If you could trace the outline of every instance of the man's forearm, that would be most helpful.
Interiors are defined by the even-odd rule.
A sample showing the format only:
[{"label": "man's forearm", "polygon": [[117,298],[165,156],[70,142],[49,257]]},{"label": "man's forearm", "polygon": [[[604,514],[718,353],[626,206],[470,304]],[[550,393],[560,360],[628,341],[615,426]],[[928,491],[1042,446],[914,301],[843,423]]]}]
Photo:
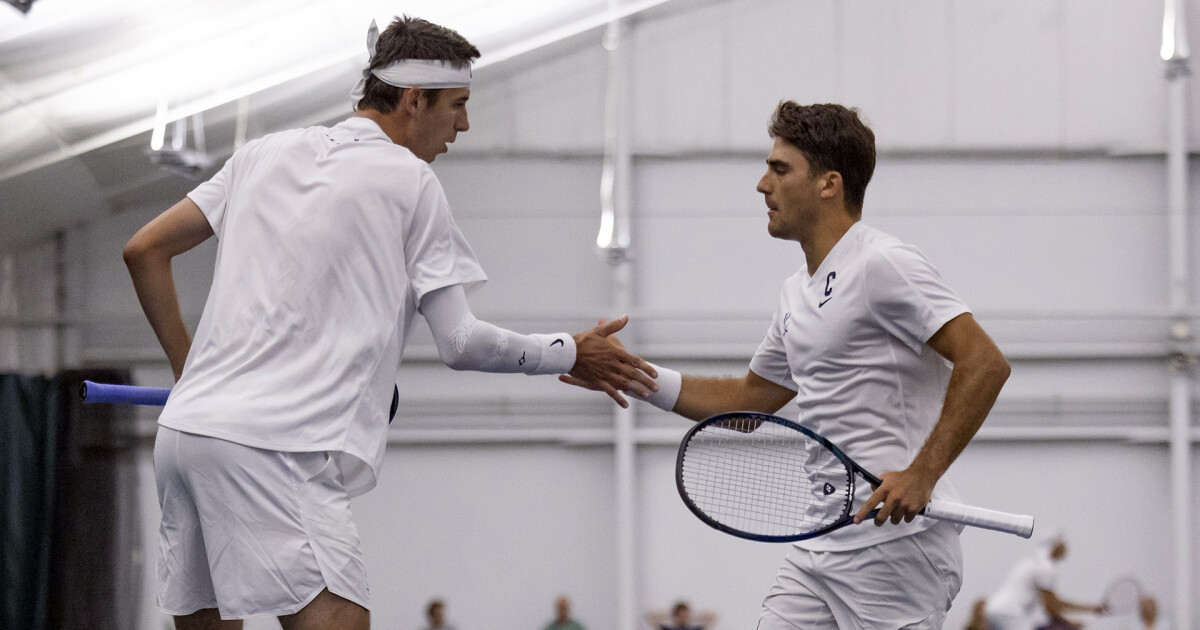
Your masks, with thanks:
[{"label": "man's forearm", "polygon": [[181,376],[186,357],[190,349],[191,339],[182,318],[172,273],[170,257],[151,253],[126,255],[125,260],[141,306],[161,345],[169,360],[176,380]]},{"label": "man's forearm", "polygon": [[723,377],[719,378],[684,376],[679,397],[673,409],[674,413],[698,421],[719,413],[734,411],[755,411],[765,413],[775,413],[794,396],[794,392],[765,380],[750,372],[743,378]]}]

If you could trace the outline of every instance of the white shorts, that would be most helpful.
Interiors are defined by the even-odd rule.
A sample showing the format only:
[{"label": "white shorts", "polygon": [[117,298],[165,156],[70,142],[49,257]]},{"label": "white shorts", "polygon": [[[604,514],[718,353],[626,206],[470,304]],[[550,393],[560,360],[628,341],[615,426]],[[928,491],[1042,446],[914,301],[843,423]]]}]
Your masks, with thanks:
[{"label": "white shorts", "polygon": [[161,513],[158,606],[169,615],[187,615],[201,609],[217,608],[224,620],[263,614],[279,616],[297,613],[324,589],[369,608],[368,591],[357,532],[351,516],[348,497],[333,459],[323,452],[294,453],[259,449],[215,438],[186,433],[159,426],[154,453],[154,463]]},{"label": "white shorts", "polygon": [[892,630],[903,629],[936,630],[942,628],[946,614],[961,585],[962,557],[958,526],[941,521],[934,526],[911,536],[848,552],[811,552],[793,546],[764,601],[757,630]]}]

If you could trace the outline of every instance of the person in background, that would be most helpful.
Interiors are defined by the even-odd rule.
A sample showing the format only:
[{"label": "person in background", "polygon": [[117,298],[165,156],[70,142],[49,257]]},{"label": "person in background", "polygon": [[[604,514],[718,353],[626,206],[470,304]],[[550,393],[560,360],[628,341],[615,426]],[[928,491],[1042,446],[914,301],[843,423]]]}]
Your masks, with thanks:
[{"label": "person in background", "polygon": [[445,616],[446,607],[444,601],[440,599],[432,599],[427,606],[426,612],[428,623],[425,630],[455,630],[454,626],[446,623]]},{"label": "person in background", "polygon": [[653,610],[646,614],[647,621],[657,630],[706,630],[714,624],[716,619],[716,614],[710,611],[697,612],[694,619],[689,604],[683,601],[679,601],[671,609],[669,622],[665,611]]},{"label": "person in background", "polygon": [[569,599],[565,596],[560,596],[555,601],[554,609],[555,613],[554,619],[545,625],[543,630],[585,630],[585,626],[571,616]]},{"label": "person in background", "polygon": [[1157,602],[1153,597],[1146,596],[1141,598],[1139,605],[1139,621],[1143,630],[1167,630],[1166,622],[1159,618]]},{"label": "person in background", "polygon": [[1061,533],[1054,533],[1044,540],[1035,554],[1018,562],[1009,573],[999,587],[985,602],[982,611],[989,630],[1033,630],[1046,627],[1057,628],[1076,628],[1080,625],[1066,618],[1065,613],[1073,612],[1104,613],[1104,606],[1070,602],[1059,597],[1055,590],[1058,577],[1059,565],[1066,557],[1068,549],[1065,539]]}]

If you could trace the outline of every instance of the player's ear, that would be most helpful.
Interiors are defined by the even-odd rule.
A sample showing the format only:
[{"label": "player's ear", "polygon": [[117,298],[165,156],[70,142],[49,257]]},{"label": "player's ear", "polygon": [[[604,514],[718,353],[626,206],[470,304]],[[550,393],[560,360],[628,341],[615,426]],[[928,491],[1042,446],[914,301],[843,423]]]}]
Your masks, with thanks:
[{"label": "player's ear", "polygon": [[821,186],[820,191],[821,198],[832,199],[843,193],[843,179],[840,173],[834,170],[829,170],[818,178]]},{"label": "player's ear", "polygon": [[398,106],[410,115],[414,115],[419,111],[423,96],[424,89],[417,87],[410,87],[403,90]]}]

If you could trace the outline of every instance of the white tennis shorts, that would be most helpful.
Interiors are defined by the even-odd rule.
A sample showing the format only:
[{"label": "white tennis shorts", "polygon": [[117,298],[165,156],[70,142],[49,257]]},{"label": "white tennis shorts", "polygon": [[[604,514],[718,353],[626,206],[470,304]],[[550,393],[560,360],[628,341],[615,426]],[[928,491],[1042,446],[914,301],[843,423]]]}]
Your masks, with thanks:
[{"label": "white tennis shorts", "polygon": [[217,608],[224,620],[263,614],[279,616],[297,613],[324,589],[369,608],[367,581],[348,499],[335,461],[324,452],[293,453],[259,449],[220,439],[186,433],[160,426],[153,455],[162,519],[160,541],[158,606],[170,615],[186,615],[205,608]]},{"label": "white tennis shorts", "polygon": [[948,522],[940,522],[932,527],[916,534],[863,549],[845,552],[811,552],[793,546],[764,600],[757,630],[908,630],[940,630],[950,606],[961,585],[962,557],[958,527]]}]

